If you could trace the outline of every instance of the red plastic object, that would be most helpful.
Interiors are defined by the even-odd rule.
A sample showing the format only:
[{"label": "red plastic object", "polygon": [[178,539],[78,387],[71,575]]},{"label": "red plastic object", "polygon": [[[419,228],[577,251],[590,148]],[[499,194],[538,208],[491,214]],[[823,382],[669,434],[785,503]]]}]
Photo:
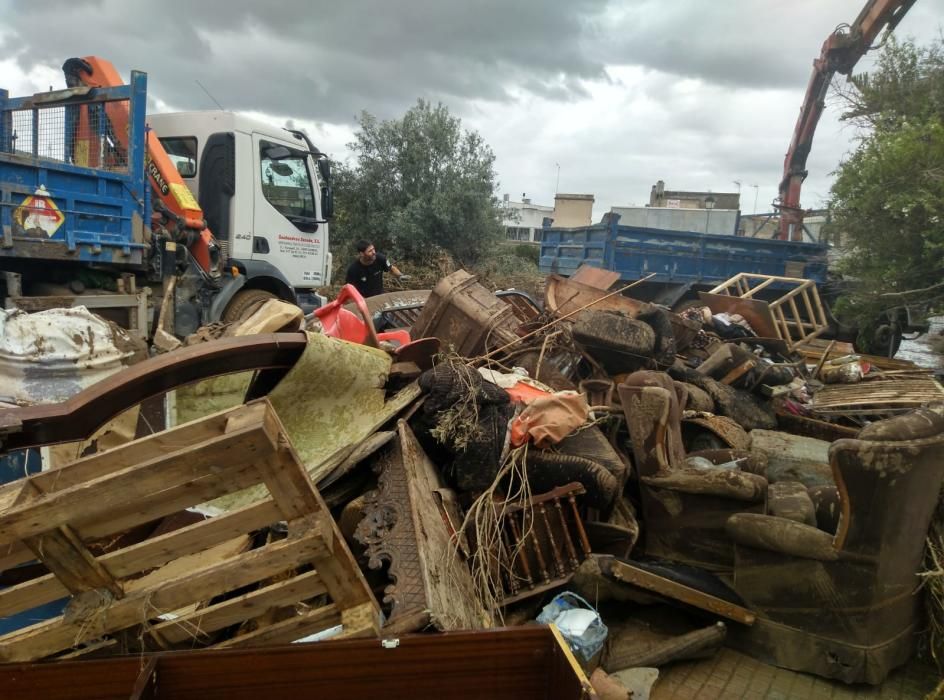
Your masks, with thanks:
[{"label": "red plastic object", "polygon": [[[411,340],[409,333],[404,330],[395,330],[378,334],[374,329],[370,313],[362,296],[353,285],[348,284],[343,287],[336,299],[315,310],[314,314],[321,322],[326,335],[356,343],[379,347],[379,341],[391,342],[402,346],[409,344]],[[344,308],[346,303],[354,303],[362,318]]]}]

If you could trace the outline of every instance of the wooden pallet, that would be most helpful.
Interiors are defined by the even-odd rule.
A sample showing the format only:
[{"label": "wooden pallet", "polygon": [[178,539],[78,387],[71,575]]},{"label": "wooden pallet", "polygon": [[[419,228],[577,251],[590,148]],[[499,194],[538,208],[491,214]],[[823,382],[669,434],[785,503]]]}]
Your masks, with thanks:
[{"label": "wooden pallet", "polygon": [[812,404],[813,413],[822,416],[845,416],[856,415],[878,417],[888,417],[920,407],[930,403],[944,403],[944,388],[932,378],[906,378],[904,379],[886,379],[865,381],[855,384],[841,384],[827,385],[814,394]]},{"label": "wooden pallet", "polygon": [[[115,638],[139,640],[141,648],[224,647],[286,643],[342,623],[345,636],[376,635],[380,627],[379,608],[322,499],[297,456],[269,402],[263,399],[80,460],[59,469],[43,472],[0,488],[0,551],[3,567],[38,558],[51,573],[0,591],[0,618],[69,596],[65,614],[0,636],[0,661],[30,661],[86,648],[107,646]],[[96,556],[88,546],[185,509],[262,483],[264,496],[239,509]],[[250,550],[248,536],[281,521],[287,521],[287,536]],[[215,632],[239,627],[242,633],[221,640]]]}]

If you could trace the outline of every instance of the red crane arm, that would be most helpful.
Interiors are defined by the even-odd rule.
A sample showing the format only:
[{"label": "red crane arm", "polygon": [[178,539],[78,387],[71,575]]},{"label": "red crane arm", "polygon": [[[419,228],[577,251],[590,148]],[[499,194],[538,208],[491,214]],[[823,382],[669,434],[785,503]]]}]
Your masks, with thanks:
[{"label": "red crane arm", "polygon": [[785,240],[802,240],[802,227],[804,212],[800,205],[800,191],[807,174],[806,165],[814,134],[824,108],[826,95],[835,73],[849,75],[859,60],[871,47],[884,28],[892,32],[916,0],[869,0],[851,26],[839,26],[824,42],[820,56],[814,60],[812,73],[790,145],[785,157],[783,176],[779,186],[780,231],[779,238]]}]

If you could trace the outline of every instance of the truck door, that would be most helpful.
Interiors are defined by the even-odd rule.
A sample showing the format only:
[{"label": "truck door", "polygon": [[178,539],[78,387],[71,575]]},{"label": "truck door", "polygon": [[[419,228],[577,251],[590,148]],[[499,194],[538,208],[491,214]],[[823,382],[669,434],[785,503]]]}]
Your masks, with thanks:
[{"label": "truck door", "polygon": [[325,238],[322,234],[320,195],[316,174],[312,170],[309,154],[286,143],[258,134],[253,134],[256,169],[253,223],[252,259],[265,261],[275,266],[294,288],[313,288],[323,285]]}]

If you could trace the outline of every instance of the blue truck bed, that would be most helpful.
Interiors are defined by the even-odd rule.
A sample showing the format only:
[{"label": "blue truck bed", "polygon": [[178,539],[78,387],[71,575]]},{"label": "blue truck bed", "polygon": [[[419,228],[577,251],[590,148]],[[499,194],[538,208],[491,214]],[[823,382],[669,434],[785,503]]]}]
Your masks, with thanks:
[{"label": "blue truck bed", "polygon": [[539,267],[543,273],[570,276],[583,263],[619,272],[622,280],[633,281],[655,272],[653,282],[687,286],[713,286],[741,272],[812,279],[819,283],[825,282],[827,267],[827,245],[624,226],[619,225],[619,216],[607,214],[601,223],[581,228],[544,228],[540,249]]},{"label": "blue truck bed", "polygon": [[[77,88],[11,99],[5,89],[0,92],[0,263],[23,265],[30,262],[77,262],[140,268],[146,261],[145,229],[150,227],[149,189],[145,169],[146,75],[135,71],[130,85],[101,89]],[[122,101],[128,104],[127,153],[116,158],[115,135],[108,132],[109,120],[104,118],[105,111]]]}]

